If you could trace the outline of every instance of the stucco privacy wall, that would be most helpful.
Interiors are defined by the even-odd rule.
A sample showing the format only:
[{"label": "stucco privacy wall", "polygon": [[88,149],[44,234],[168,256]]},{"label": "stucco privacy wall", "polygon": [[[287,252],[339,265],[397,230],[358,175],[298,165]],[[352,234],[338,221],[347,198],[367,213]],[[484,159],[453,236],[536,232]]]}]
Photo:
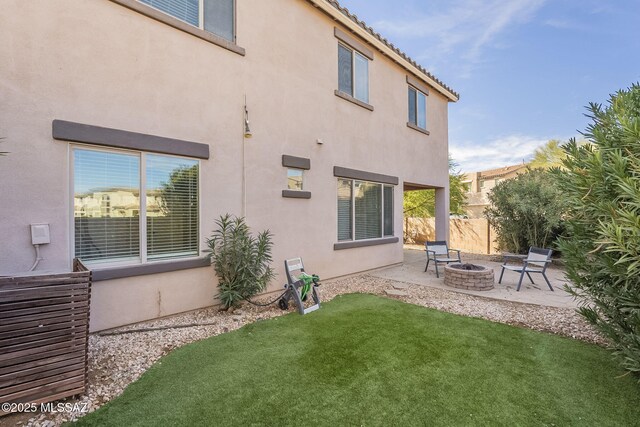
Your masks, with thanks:
[{"label": "stucco privacy wall", "polygon": [[[333,95],[337,85],[337,40],[334,36],[335,22],[304,0],[237,1],[237,44],[247,50],[243,57],[106,0],[27,2],[16,0],[5,6],[15,13],[0,15],[0,53],[4,63],[0,68],[0,136],[6,137],[1,151],[11,151],[8,157],[0,158],[1,220],[0,272],[8,273],[28,270],[34,258],[28,230],[29,223],[50,222],[52,243],[42,248],[41,270],[68,268],[70,261],[71,216],[69,143],[51,139],[51,120],[59,119],[210,144],[211,159],[201,161],[201,241],[209,235],[218,216],[227,212],[240,215],[243,210],[242,183],[242,144],[246,144],[246,218],[255,231],[268,228],[274,233],[274,259],[279,275],[270,289],[278,289],[284,281],[281,266],[283,259],[302,255],[309,269],[327,278],[402,262],[402,243],[335,251],[337,214],[336,180],[332,167],[339,166],[400,177],[394,192],[394,231],[402,239],[402,182],[447,188],[447,100],[433,89],[428,96],[428,136],[407,127],[407,72],[377,51],[369,66],[371,112]],[[201,268],[95,283],[92,301],[92,331],[210,305],[216,288],[212,269]],[[286,185],[286,170],[281,165],[282,154],[311,158],[311,169],[305,173],[305,189],[313,193],[310,200],[281,198]],[[243,140],[243,115],[245,94],[254,138]]]},{"label": "stucco privacy wall", "polygon": [[[477,218],[473,219],[450,219],[450,228],[449,247],[459,249],[464,252],[476,254],[496,254],[500,253],[495,240],[496,232],[494,228],[489,225],[488,221],[484,218]],[[405,233],[411,242],[422,245],[427,241],[431,241],[436,240],[435,218],[419,218],[411,217],[404,220]]]}]

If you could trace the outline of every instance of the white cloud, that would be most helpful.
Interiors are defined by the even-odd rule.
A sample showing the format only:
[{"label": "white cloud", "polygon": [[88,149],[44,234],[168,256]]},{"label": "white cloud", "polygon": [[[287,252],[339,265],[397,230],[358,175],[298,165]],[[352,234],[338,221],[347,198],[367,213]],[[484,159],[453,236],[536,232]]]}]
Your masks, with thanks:
[{"label": "white cloud", "polygon": [[556,19],[547,19],[543,24],[550,27],[557,29],[564,30],[581,30],[585,28],[582,25],[568,20]]},{"label": "white cloud", "polygon": [[462,171],[466,173],[479,171],[507,166],[517,164],[531,160],[533,153],[535,149],[544,145],[551,139],[558,139],[562,141],[566,141],[570,138],[556,137],[540,137],[521,135],[511,135],[487,141],[485,143],[467,142],[458,143],[454,141],[451,142],[449,150],[451,155],[455,162],[459,164]]},{"label": "white cloud", "polygon": [[415,56],[422,62],[435,63],[453,54],[457,61],[464,60],[466,64],[457,64],[462,75],[469,74],[474,65],[482,62],[484,49],[496,43],[498,36],[514,25],[528,21],[547,0],[456,0],[456,1],[433,4],[433,13],[410,20],[395,21],[385,20],[375,23],[374,27],[383,33],[403,38],[422,39],[427,47],[424,52]]}]

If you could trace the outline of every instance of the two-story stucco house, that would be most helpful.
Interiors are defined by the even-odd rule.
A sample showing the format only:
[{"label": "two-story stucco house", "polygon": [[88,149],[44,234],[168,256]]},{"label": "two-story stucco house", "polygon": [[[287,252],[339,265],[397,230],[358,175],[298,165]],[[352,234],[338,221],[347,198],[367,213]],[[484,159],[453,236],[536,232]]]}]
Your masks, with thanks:
[{"label": "two-story stucco house", "polygon": [[484,218],[484,209],[490,205],[488,197],[490,192],[499,182],[513,178],[527,170],[527,164],[523,163],[522,164],[512,165],[500,168],[469,173],[465,174],[462,181],[466,188],[467,200],[466,212],[469,218],[475,219],[478,218]]},{"label": "two-story stucco house", "polygon": [[0,159],[0,275],[29,271],[36,256],[29,225],[49,224],[49,243],[41,244],[37,271],[69,270],[73,257],[81,258],[93,271],[91,330],[98,330],[212,305],[216,291],[216,278],[204,255],[205,242],[220,215],[229,213],[244,217],[255,232],[270,228],[274,236],[274,260],[279,276],[269,290],[279,289],[284,281],[281,260],[301,255],[309,269],[327,279],[402,262],[402,192],[423,188],[436,188],[438,238],[448,237],[448,103],[457,101],[457,94],[332,0],[5,0],[0,18],[0,149],[10,153]]}]

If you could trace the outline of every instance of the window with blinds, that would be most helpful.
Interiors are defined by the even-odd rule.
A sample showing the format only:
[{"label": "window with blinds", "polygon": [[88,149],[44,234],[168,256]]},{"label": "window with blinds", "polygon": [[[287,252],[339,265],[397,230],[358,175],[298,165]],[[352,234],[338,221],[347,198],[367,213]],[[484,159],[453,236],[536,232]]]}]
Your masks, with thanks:
[{"label": "window with blinds", "polygon": [[197,27],[200,27],[200,11],[199,9],[200,5],[199,0],[138,0],[143,3],[153,7],[165,13],[190,24]]},{"label": "window with blinds", "polygon": [[339,90],[350,95],[353,93],[353,77],[352,73],[353,65],[353,55],[352,50],[339,43],[338,46],[338,56]]},{"label": "window with blinds", "polygon": [[382,220],[381,216],[382,212],[382,202],[381,185],[373,183],[359,181],[355,181],[354,185],[355,217],[354,223],[355,225],[355,239],[358,240],[382,237]]},{"label": "window with blinds", "polygon": [[337,211],[338,223],[338,241],[352,240],[352,221],[353,217],[352,208],[352,187],[353,183],[352,180],[344,179],[338,179],[338,196],[337,205],[338,213]]},{"label": "window with blinds", "polygon": [[230,41],[235,41],[235,0],[204,0],[204,30],[205,30],[220,36]]},{"label": "window with blinds", "polygon": [[147,256],[149,260],[163,258],[198,255],[198,165],[197,161],[150,154],[146,156],[146,208]]},{"label": "window with blinds", "polygon": [[338,183],[338,241],[372,239],[393,235],[393,186],[385,185],[378,183],[339,178]]},{"label": "window with blinds", "polygon": [[384,228],[384,236],[391,236],[394,234],[393,221],[393,186],[385,185],[383,198],[384,202],[384,206],[383,210],[384,214],[383,218]]},{"label": "window with blinds", "polygon": [[203,29],[233,42],[235,41],[235,0],[202,0],[202,10],[200,0],[138,0],[141,2],[157,9],[167,14],[196,27]]},{"label": "window with blinds", "polygon": [[[73,153],[74,217],[74,234],[75,256],[87,262],[140,262],[199,255],[199,162],[195,160],[144,153],[136,154],[76,148]],[[146,182],[141,192],[141,182]]]},{"label": "window with blinds", "polygon": [[75,256],[85,261],[97,261],[104,260],[117,261],[140,260],[140,223],[139,219],[140,197],[140,156],[126,154],[84,150],[75,150],[73,163],[74,173],[74,212]]}]

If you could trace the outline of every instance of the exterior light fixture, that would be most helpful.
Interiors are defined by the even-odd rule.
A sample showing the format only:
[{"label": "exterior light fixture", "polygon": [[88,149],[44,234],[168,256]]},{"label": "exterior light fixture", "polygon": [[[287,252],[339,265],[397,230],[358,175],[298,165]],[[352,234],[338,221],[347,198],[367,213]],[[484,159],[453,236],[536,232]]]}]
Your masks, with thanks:
[{"label": "exterior light fixture", "polygon": [[248,139],[252,137],[252,133],[250,129],[249,123],[249,119],[248,110],[246,104],[246,100],[245,98],[245,103],[244,110],[245,108],[244,123],[244,138]]}]

